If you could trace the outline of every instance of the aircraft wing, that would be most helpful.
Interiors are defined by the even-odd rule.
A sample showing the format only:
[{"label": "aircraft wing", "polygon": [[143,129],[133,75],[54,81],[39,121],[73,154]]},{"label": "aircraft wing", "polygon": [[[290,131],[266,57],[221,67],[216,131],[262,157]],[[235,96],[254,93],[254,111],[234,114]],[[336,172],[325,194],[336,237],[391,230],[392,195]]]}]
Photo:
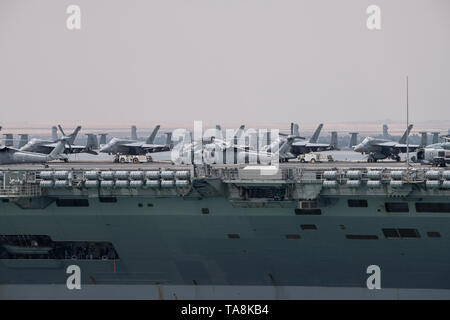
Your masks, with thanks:
[{"label": "aircraft wing", "polygon": [[131,143],[120,144],[122,145],[120,146],[132,148],[140,147],[145,144],[142,142],[133,142]]},{"label": "aircraft wing", "polygon": [[[373,146],[377,146],[382,148],[383,149],[388,149],[386,150],[392,149],[396,149],[400,151],[398,152],[405,153],[407,150],[407,145],[394,142],[381,142],[383,143],[378,143],[373,145]],[[411,143],[408,147],[409,151],[413,152],[419,148],[419,145],[411,145]]]},{"label": "aircraft wing", "polygon": [[303,141],[296,141],[298,142],[294,142],[293,141],[292,146],[300,146],[300,147],[308,145],[307,144],[307,142]]},{"label": "aircraft wing", "polygon": [[317,143],[306,143],[305,147],[316,148],[327,148],[331,146],[329,144]]},{"label": "aircraft wing", "polygon": [[132,143],[128,143],[120,144],[117,151],[120,153],[127,154],[133,154],[137,155],[140,154],[144,154],[147,152],[141,147],[146,143],[142,142],[130,142]]},{"label": "aircraft wing", "polygon": [[390,142],[386,142],[371,144],[375,146],[386,147],[396,147],[396,145],[400,145],[398,143],[389,141]]},{"label": "aircraft wing", "polygon": [[140,146],[143,149],[148,153],[153,153],[166,151],[170,151],[170,147],[168,145],[152,144],[144,144]]},{"label": "aircraft wing", "polygon": [[413,145],[409,144],[408,147],[406,144],[402,144],[396,143],[394,147],[399,149],[402,153],[406,153],[408,148],[410,152],[413,152],[417,150],[420,146],[418,145]]}]

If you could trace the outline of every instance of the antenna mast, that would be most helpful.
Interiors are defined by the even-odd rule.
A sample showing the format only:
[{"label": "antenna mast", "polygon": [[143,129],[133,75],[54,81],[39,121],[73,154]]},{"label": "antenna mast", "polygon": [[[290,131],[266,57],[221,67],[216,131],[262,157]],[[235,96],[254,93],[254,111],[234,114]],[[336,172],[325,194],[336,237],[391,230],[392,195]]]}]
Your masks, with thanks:
[{"label": "antenna mast", "polygon": [[408,79],[408,75],[406,78],[406,105],[407,111],[406,109],[407,115],[406,113],[407,119],[407,134],[406,141],[407,147],[406,145],[407,153],[407,158],[406,160],[407,168],[409,168],[409,90]]}]

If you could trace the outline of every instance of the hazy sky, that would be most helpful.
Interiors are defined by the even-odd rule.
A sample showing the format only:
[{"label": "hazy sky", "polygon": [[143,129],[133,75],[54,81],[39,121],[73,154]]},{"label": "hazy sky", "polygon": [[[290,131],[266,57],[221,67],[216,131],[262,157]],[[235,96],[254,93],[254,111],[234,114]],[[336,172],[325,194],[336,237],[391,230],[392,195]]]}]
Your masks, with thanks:
[{"label": "hazy sky", "polygon": [[[307,0],[144,0],[140,1],[120,0],[0,0],[0,123],[47,123],[70,121],[85,123],[131,123],[142,124],[191,122],[196,119],[208,122],[328,122],[390,119],[400,121],[405,117],[405,76],[409,74],[411,121],[450,120],[450,0]],[[366,28],[366,9],[371,3],[381,7],[381,31],[371,31]],[[69,31],[66,27],[66,9],[72,3],[81,7],[81,30]]]}]

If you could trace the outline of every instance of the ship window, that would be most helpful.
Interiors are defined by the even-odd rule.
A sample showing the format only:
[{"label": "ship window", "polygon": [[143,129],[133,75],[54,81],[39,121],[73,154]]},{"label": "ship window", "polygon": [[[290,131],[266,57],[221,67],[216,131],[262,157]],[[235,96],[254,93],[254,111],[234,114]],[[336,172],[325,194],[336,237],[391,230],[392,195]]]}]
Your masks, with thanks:
[{"label": "ship window", "polygon": [[239,239],[240,237],[240,235],[238,234],[228,234],[228,238],[233,239]]},{"label": "ship window", "polygon": [[147,203],[147,207],[153,207],[153,203]]},{"label": "ship window", "polygon": [[89,205],[89,201],[86,199],[57,199],[56,201],[56,205],[59,207],[88,207]]},{"label": "ship window", "polygon": [[2,199],[2,202],[6,203],[9,202],[9,199]]},{"label": "ship window", "polygon": [[424,212],[443,213],[450,213],[450,203],[425,203],[419,202],[415,204],[416,210],[416,212]]},{"label": "ship window", "polygon": [[387,212],[409,212],[408,202],[386,202],[385,204],[385,208]]},{"label": "ship window", "polygon": [[209,208],[202,208],[201,211],[202,214],[209,214]]},{"label": "ship window", "polygon": [[115,203],[117,202],[117,198],[115,197],[99,197],[99,201],[103,203]]},{"label": "ship window", "polygon": [[302,230],[317,230],[317,229],[316,225],[312,224],[302,224],[301,227]]},{"label": "ship window", "polygon": [[399,233],[402,238],[420,238],[420,235],[417,229],[398,229]]},{"label": "ship window", "polygon": [[439,232],[427,232],[428,237],[433,238],[440,238],[441,236]]},{"label": "ship window", "polygon": [[363,235],[350,234],[346,235],[346,238],[352,240],[378,240],[378,236],[374,235]]},{"label": "ship window", "polygon": [[295,209],[295,214],[298,215],[321,215],[321,209],[297,209],[299,208]]},{"label": "ship window", "polygon": [[368,203],[367,200],[363,199],[364,200],[356,199],[349,199],[348,202],[348,206],[351,207],[368,207]]},{"label": "ship window", "polygon": [[142,203],[138,203],[138,207],[143,207],[143,204]]},{"label": "ship window", "polygon": [[299,239],[301,238],[300,235],[296,234],[287,234],[285,235],[286,239]]},{"label": "ship window", "polygon": [[399,238],[400,236],[397,230],[397,229],[392,228],[388,228],[386,229],[382,229],[383,233],[386,238]]}]

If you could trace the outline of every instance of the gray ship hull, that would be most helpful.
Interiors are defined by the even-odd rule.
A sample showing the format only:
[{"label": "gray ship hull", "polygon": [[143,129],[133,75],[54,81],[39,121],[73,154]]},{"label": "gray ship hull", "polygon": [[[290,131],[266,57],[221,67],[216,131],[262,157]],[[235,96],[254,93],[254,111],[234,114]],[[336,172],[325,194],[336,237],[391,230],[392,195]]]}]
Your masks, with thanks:
[{"label": "gray ship hull", "polygon": [[[90,203],[84,207],[58,207],[52,194],[39,197],[50,203],[43,208],[26,208],[25,203],[36,201],[28,198],[0,203],[0,235],[46,235],[54,241],[83,241],[112,243],[119,258],[94,260],[71,257],[65,259],[37,258],[33,259],[9,258],[0,259],[1,297],[18,297],[23,287],[32,296],[33,288],[49,288],[49,294],[67,290],[67,297],[81,294],[65,288],[68,275],[65,269],[70,265],[78,265],[81,270],[82,287],[88,296],[104,287],[106,296],[115,294],[109,288],[139,292],[147,290],[150,298],[257,297],[259,292],[264,298],[295,298],[318,297],[326,298],[365,297],[399,298],[432,296],[449,299],[450,281],[450,222],[448,213],[425,213],[416,211],[416,204],[425,201],[439,203],[449,202],[446,194],[437,194],[431,198],[411,191],[405,196],[383,195],[352,191],[348,193],[322,192],[316,199],[320,214],[298,214],[298,199],[273,200],[257,199],[250,201],[217,194],[182,196],[127,194],[115,193],[115,202],[102,202],[97,194],[65,194],[59,198],[84,198]],[[366,285],[368,277],[367,268],[375,264],[381,268],[381,290],[369,290]],[[390,238],[386,236],[386,229],[415,230],[416,236]],[[408,212],[386,212],[386,202],[408,203]],[[367,200],[367,207],[349,207],[349,201]]]}]

